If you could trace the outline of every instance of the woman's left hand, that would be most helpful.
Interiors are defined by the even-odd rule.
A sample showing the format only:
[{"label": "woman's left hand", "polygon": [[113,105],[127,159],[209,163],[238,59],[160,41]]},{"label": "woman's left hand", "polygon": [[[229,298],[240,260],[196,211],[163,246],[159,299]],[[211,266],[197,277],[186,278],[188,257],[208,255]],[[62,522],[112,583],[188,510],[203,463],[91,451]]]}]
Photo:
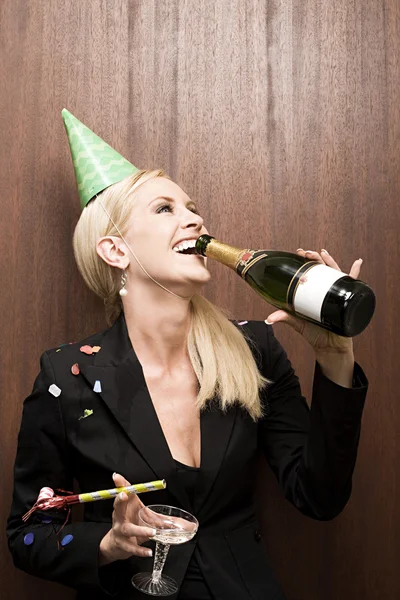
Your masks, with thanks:
[{"label": "woman's left hand", "polygon": [[[337,354],[353,354],[353,343],[351,338],[340,336],[332,332],[303,319],[294,316],[282,310],[278,310],[270,315],[266,321],[270,324],[281,322],[288,324],[305,338],[308,343],[312,346],[317,356]],[[325,251],[321,251],[321,254],[313,251],[305,251],[301,248],[297,250],[298,254],[308,259],[319,262],[335,269],[341,270],[333,258]],[[352,265],[349,275],[354,278],[358,278],[361,268],[362,260],[358,259]]]}]

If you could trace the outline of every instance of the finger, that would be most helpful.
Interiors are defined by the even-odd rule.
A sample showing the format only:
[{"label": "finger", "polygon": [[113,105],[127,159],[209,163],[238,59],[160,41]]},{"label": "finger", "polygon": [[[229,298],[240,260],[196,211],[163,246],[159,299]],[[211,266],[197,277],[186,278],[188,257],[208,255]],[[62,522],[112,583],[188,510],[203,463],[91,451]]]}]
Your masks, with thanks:
[{"label": "finger", "polygon": [[[118,487],[127,487],[131,486],[131,483],[119,473],[114,473],[112,477],[113,477],[114,484]],[[144,507],[144,505],[140,499],[139,499],[138,495],[133,493],[129,493],[128,496],[130,500],[133,496],[134,497],[136,498],[140,508]]]},{"label": "finger", "polygon": [[134,553],[136,556],[143,557],[151,557],[153,554],[152,550],[149,548],[138,546],[136,546],[135,549]]},{"label": "finger", "polygon": [[152,550],[149,548],[138,546],[136,545],[132,554],[139,557],[151,557],[153,554]]},{"label": "finger", "polygon": [[118,548],[122,550],[128,554],[141,557],[151,557],[153,553],[150,548],[143,547],[139,545],[134,541],[130,541],[124,538],[119,539]]},{"label": "finger", "polygon": [[132,484],[121,475],[122,474],[117,473],[113,473],[112,478],[117,487],[127,487],[131,485]]},{"label": "finger", "polygon": [[350,270],[350,271],[349,275],[354,278],[357,279],[359,276],[361,269],[362,263],[363,263],[362,259],[357,259],[353,264]]},{"label": "finger", "polygon": [[126,519],[126,512],[128,504],[128,495],[122,492],[114,499],[113,509],[114,507],[113,516],[113,522],[123,523]]},{"label": "finger", "polygon": [[330,254],[324,249],[321,250],[321,255],[326,265],[331,267],[337,270],[341,271],[340,267]]},{"label": "finger", "polygon": [[135,537],[136,538],[140,538],[144,541],[149,539],[155,536],[157,532],[155,528],[151,528],[143,526],[136,525],[128,522],[124,522],[120,527],[120,531],[121,535],[127,538]]},{"label": "finger", "polygon": [[341,271],[340,267],[329,253],[324,249],[321,250],[321,255],[317,252],[313,251],[305,251],[302,249],[298,249],[297,252],[302,255],[306,258],[315,261],[319,262],[337,270]]},{"label": "finger", "polygon": [[319,262],[324,265],[324,261],[322,258],[317,252],[309,250],[304,250],[300,248],[296,252],[301,255],[305,258],[309,260],[311,260]]},{"label": "finger", "polygon": [[154,527],[164,528],[164,524],[165,518],[163,515],[156,512],[152,510],[148,507],[144,507],[141,513],[141,517],[142,521],[148,524],[149,526]]}]

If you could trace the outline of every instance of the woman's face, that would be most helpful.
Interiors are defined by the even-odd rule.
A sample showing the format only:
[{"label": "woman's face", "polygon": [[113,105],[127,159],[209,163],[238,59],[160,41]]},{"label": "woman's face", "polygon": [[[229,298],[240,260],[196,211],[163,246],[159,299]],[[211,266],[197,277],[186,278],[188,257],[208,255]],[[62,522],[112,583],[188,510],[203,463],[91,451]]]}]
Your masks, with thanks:
[{"label": "woman's face", "polygon": [[[183,240],[191,239],[196,240],[200,235],[208,233],[198,212],[195,204],[177,184],[167,178],[157,177],[146,182],[138,189],[132,212],[129,229],[125,237],[128,243],[144,267],[152,277],[167,288],[184,295],[189,291],[188,286],[194,287],[193,294],[199,286],[210,280],[210,274],[207,268],[207,259],[197,254],[181,254],[172,249]],[[130,256],[129,273],[148,280],[147,276],[137,263],[133,256]]]}]

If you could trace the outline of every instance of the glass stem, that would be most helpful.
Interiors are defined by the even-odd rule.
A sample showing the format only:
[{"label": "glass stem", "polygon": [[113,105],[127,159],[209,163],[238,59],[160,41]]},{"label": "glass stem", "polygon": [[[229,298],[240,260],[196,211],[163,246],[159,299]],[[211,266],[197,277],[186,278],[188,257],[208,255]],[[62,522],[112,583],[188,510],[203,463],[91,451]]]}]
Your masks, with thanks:
[{"label": "glass stem", "polygon": [[170,548],[170,544],[163,544],[157,541],[156,545],[154,562],[152,576],[152,582],[157,583],[160,581],[164,565]]}]

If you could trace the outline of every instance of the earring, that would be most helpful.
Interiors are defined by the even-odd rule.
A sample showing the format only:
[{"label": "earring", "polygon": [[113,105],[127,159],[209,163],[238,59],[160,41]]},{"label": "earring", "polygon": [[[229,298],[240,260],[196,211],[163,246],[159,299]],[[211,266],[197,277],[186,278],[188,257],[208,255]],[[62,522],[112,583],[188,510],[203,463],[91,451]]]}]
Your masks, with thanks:
[{"label": "earring", "polygon": [[121,297],[125,297],[128,293],[127,289],[125,287],[127,279],[127,276],[125,271],[124,269],[121,278],[121,284],[122,286],[120,290],[119,289],[119,293]]}]

